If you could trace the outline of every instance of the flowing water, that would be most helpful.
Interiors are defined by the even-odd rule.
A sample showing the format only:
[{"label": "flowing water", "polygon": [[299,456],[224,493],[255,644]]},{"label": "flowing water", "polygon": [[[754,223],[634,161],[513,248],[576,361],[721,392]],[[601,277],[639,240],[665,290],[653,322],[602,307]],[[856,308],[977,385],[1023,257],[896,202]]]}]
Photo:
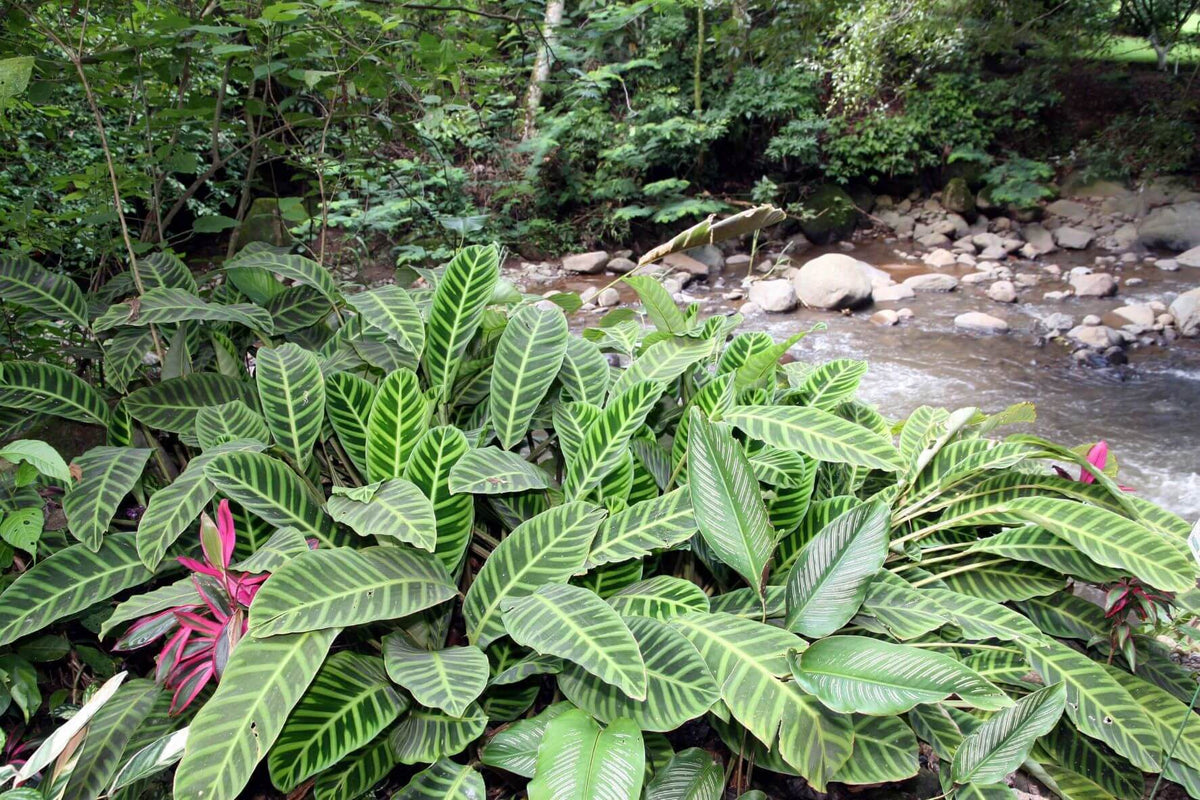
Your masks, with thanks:
[{"label": "flowing water", "polygon": [[[779,339],[823,321],[829,329],[807,336],[790,352],[800,360],[820,362],[836,358],[867,359],[871,368],[862,381],[859,396],[895,419],[924,404],[953,408],[973,405],[991,413],[1021,400],[1036,404],[1038,421],[1026,430],[1071,446],[1106,439],[1119,462],[1121,482],[1193,522],[1200,516],[1200,340],[1178,340],[1168,346],[1131,348],[1127,367],[1100,370],[1075,364],[1068,347],[1046,340],[1036,320],[1059,311],[1081,320],[1086,313],[1101,314],[1125,302],[1170,301],[1177,293],[1200,285],[1200,270],[1163,271],[1146,264],[1115,269],[1122,279],[1141,278],[1146,283],[1122,289],[1117,298],[1043,302],[1042,293],[1065,287],[1055,278],[1020,294],[1021,303],[1004,306],[986,298],[981,287],[962,286],[950,294],[924,294],[886,307],[911,307],[916,317],[893,327],[877,327],[867,321],[874,308],[847,315],[803,309],[787,314],[756,314],[747,319],[741,330],[766,330]],[[870,242],[849,254],[891,272],[896,280],[933,269],[898,259],[890,246]],[[1005,318],[1013,329],[1006,335],[982,336],[955,330],[953,318],[973,309]],[[739,285],[740,275],[725,274],[725,288],[708,289],[701,281],[687,290],[708,314],[735,310],[742,302],[722,300],[722,293]],[[1064,269],[1092,262],[1093,252],[1050,257]],[[608,283],[612,277],[588,276],[566,282],[572,290]],[[637,302],[630,287],[619,286],[623,303]],[[803,260],[818,254],[820,250],[803,253]]]}]

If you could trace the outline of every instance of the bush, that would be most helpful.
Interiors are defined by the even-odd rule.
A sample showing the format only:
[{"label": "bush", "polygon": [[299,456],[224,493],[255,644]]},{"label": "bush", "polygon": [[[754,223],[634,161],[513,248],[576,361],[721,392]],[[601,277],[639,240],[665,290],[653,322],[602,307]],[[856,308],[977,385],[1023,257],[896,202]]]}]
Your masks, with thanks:
[{"label": "bush", "polygon": [[[317,262],[251,244],[204,287],[173,257],[147,257],[98,297],[24,259],[0,259],[0,291],[7,313],[56,321],[43,335],[82,337],[60,360],[0,364],[5,423],[15,428],[46,415],[103,431],[108,441],[66,462],[28,438],[0,448],[8,567],[0,608],[10,780],[67,783],[69,797],[166,797],[173,763],[174,798],[228,799],[314,783],[316,798],[354,798],[378,784],[409,787],[400,797],[511,795],[588,799],[601,779],[615,797],[665,797],[668,784],[714,799],[732,774],[735,792],[801,775],[813,788],[903,781],[918,773],[918,740],[936,755],[943,788],[1003,795],[1003,777],[1018,768],[1098,796],[1137,797],[1146,771],[1192,782],[1200,769],[1200,733],[1180,726],[1196,683],[1163,643],[1192,617],[1197,569],[1182,519],[1118,487],[1101,448],[1070,449],[1002,428],[1034,420],[1027,404],[994,414],[921,408],[898,423],[854,398],[865,362],[778,363],[800,335],[778,344],[763,332],[737,333],[739,316],[702,318],[696,305],[680,310],[654,279],[627,275],[654,330],[621,308],[574,335],[563,312],[579,300],[522,296],[500,279],[497,248],[468,246],[417,285],[348,293]],[[74,715],[32,754],[28,749],[66,704]],[[1110,614],[1071,589],[1102,586]],[[753,778],[730,767],[739,756],[754,761]]]}]

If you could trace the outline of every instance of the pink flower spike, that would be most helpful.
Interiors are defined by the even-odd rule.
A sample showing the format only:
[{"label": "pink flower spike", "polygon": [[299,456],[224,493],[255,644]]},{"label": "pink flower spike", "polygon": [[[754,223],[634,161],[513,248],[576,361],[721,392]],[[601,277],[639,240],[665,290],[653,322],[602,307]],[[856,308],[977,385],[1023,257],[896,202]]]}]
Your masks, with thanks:
[{"label": "pink flower spike", "polygon": [[233,554],[236,542],[236,533],[228,499],[222,499],[218,507],[218,513],[217,526],[221,544],[221,566],[223,570],[228,568]]},{"label": "pink flower spike", "polygon": [[[1089,451],[1087,457],[1087,461],[1099,471],[1103,471],[1107,463],[1108,447],[1106,441],[1102,440],[1094,445]],[[1094,476],[1085,469],[1081,469],[1079,480],[1080,482],[1089,484],[1094,483]]]}]

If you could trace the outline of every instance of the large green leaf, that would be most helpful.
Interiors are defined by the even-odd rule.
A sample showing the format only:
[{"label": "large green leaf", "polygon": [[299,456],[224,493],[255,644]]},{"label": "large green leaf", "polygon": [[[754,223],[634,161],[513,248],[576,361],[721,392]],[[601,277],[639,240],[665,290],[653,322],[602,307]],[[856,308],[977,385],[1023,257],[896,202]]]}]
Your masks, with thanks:
[{"label": "large green leaf", "polygon": [[265,309],[249,304],[224,305],[206,302],[185,288],[154,288],[133,301],[115,304],[93,321],[93,330],[100,332],[119,326],[148,326],[154,324],[172,324],[190,321],[229,322],[243,325],[257,332],[269,335],[273,333],[274,327],[271,316]]},{"label": "large green leaf", "polygon": [[439,650],[427,650],[417,647],[403,632],[395,632],[383,638],[384,660],[389,677],[412,694],[414,699],[423,706],[439,709],[454,717],[461,717],[486,687],[489,675],[488,657],[478,648],[473,646],[451,647]]},{"label": "large green leaf", "polygon": [[570,710],[549,721],[538,752],[535,773],[527,788],[529,800],[594,800],[598,798],[640,798],[645,773],[645,754],[642,734],[635,722],[625,719],[617,720],[603,730],[582,711]]},{"label": "large green leaf", "polygon": [[[1100,742],[1080,733],[1069,720],[1063,719],[1054,729],[1039,740],[1039,746],[1061,767],[1074,773],[1088,776],[1113,798],[1140,797],[1145,787],[1142,773]],[[1090,795],[1074,796],[1070,800],[1090,800]]]},{"label": "large green leaf", "polygon": [[125,589],[146,582],[154,575],[139,559],[133,533],[119,533],[105,537],[98,551],[94,552],[82,543],[61,549],[17,577],[0,595],[0,647],[37,631],[58,620],[110,597]]},{"label": "large green leaf", "polygon": [[438,426],[427,431],[410,453],[404,476],[421,490],[432,503],[435,517],[436,535],[435,553],[453,574],[463,562],[469,544],[474,520],[474,501],[470,494],[452,494],[450,487],[451,470],[470,449],[465,435],[457,429],[449,426]]},{"label": "large green leaf", "polygon": [[665,766],[656,770],[653,779],[646,785],[645,800],[721,800],[724,791],[725,773],[719,761],[715,761],[713,755],[702,749],[693,747],[674,754]]},{"label": "large green leaf", "polygon": [[117,771],[108,790],[109,796],[115,796],[118,791],[136,782],[152,776],[172,766],[181,759],[186,745],[188,729],[184,727],[161,735],[149,743],[139,747],[135,746],[136,742],[132,740],[127,747],[128,758],[122,757],[124,762]]},{"label": "large green leaf", "polygon": [[109,632],[118,625],[174,607],[192,605],[202,605],[204,601],[190,576],[142,594],[136,595],[120,603],[100,627],[99,635],[101,639],[106,638]]},{"label": "large green leaf", "polygon": [[485,308],[491,299],[499,274],[499,252],[495,246],[469,246],[459,251],[449,263],[434,292],[428,316],[426,331],[426,352],[422,363],[431,386],[442,399],[446,399],[456,377],[464,351],[477,330]]},{"label": "large green leaf", "polygon": [[690,581],[667,575],[658,575],[646,580],[636,582],[619,590],[606,599],[621,616],[638,616],[664,621],[676,616],[697,611],[705,612],[709,611],[709,599],[701,587]]},{"label": "large green leaf", "polygon": [[349,488],[335,487],[326,505],[330,516],[337,522],[346,524],[363,537],[375,536],[390,537],[433,553],[436,543],[436,527],[434,507],[417,486],[399,477],[363,487]]},{"label": "large green leaf", "polygon": [[1103,667],[1080,653],[1052,639],[1045,638],[1039,641],[1024,644],[1024,650],[1033,668],[1046,684],[1065,683],[1067,697],[1067,714],[1080,732],[1104,742],[1143,771],[1156,772],[1161,768],[1162,754],[1158,735],[1149,718],[1125,688],[1107,673]]},{"label": "large green leaf", "polygon": [[111,700],[104,704],[92,718],[72,769],[64,796],[81,800],[93,800],[104,792],[120,765],[120,760],[126,746],[139,724],[150,712],[162,689],[150,680],[134,679],[123,683]]},{"label": "large green leaf", "polygon": [[228,442],[240,440],[253,440],[266,445],[271,443],[271,435],[266,422],[261,415],[241,400],[235,400],[230,402],[198,409],[195,416],[195,434],[201,448],[206,451]]},{"label": "large green leaf", "polygon": [[630,387],[627,391],[615,396],[588,430],[575,460],[569,465],[564,482],[564,492],[571,497],[580,497],[593,488],[627,457],[629,440],[643,425],[647,416],[663,392],[662,386],[652,382],[641,382]]},{"label": "large green leaf", "polygon": [[686,334],[688,327],[687,323],[671,295],[657,278],[646,275],[629,275],[621,279],[634,289],[642,303],[644,310],[658,331],[676,335]]},{"label": "large green leaf", "polygon": [[316,325],[332,313],[327,300],[316,290],[308,286],[295,285],[278,292],[268,299],[262,307],[272,318],[276,335],[296,333]]},{"label": "large green leaf", "polygon": [[997,639],[1005,641],[1036,640],[1040,638],[1040,631],[1027,618],[998,603],[982,598],[974,597],[948,590],[924,586],[919,591],[939,606],[942,612],[960,631],[962,638],[974,641],[978,640]]},{"label": "large green leaf", "polygon": [[331,271],[314,261],[299,255],[291,254],[280,254],[267,249],[250,251],[244,250],[234,259],[226,263],[224,268],[233,278],[233,273],[263,269],[289,280],[312,287],[322,294],[331,304],[335,304],[340,295],[334,283]]},{"label": "large green leaf", "polygon": [[24,306],[39,316],[70,321],[83,328],[88,327],[88,307],[83,293],[73,281],[66,276],[50,272],[26,257],[18,255],[0,255],[0,300]]},{"label": "large green leaf", "polygon": [[97,550],[122,500],[136,484],[152,451],[148,449],[117,447],[96,447],[76,458],[74,464],[80,472],[81,478],[69,488],[61,503],[72,535],[92,550]]},{"label": "large green leaf", "polygon": [[471,765],[461,765],[445,757],[414,776],[406,786],[393,796],[393,800],[474,800],[486,800],[487,793],[483,778]]},{"label": "large green leaf", "polygon": [[148,352],[153,351],[153,333],[147,329],[126,328],[119,331],[104,343],[103,375],[106,383],[119,392],[124,393],[130,382],[143,366],[143,360]]},{"label": "large green leaf", "polygon": [[471,703],[463,717],[452,717],[436,710],[417,707],[404,716],[390,734],[390,743],[398,761],[403,764],[428,763],[460,753],[485,730],[489,718],[477,703]]},{"label": "large green leaf", "polygon": [[257,351],[255,376],[259,397],[267,425],[276,443],[297,469],[304,469],[311,458],[313,447],[320,434],[325,414],[325,387],[315,355],[293,343],[287,343],[275,348],[261,348]]},{"label": "large green leaf", "polygon": [[912,730],[901,718],[893,716],[856,716],[853,721],[854,731],[853,751],[850,758],[833,777],[837,782],[854,785],[883,783],[904,780],[916,774],[919,768],[917,741]]},{"label": "large green leaf", "polygon": [[565,317],[558,307],[547,309],[532,305],[523,307],[509,319],[496,349],[490,384],[490,420],[502,447],[508,449],[521,441],[529,427],[535,411],[561,368],[566,350],[568,331]]},{"label": "large green leaf", "polygon": [[722,561],[737,572],[760,594],[765,581],[767,565],[773,553],[775,542],[758,485],[741,447],[726,430],[708,422],[699,409],[691,411],[688,452],[689,474],[689,492],[697,526],[705,542]]},{"label": "large green leaf", "polygon": [[345,548],[321,548],[301,554],[284,564],[262,587],[254,599],[248,629],[254,637],[268,637],[280,634],[356,625],[383,619],[397,619],[441,603],[456,595],[456,588],[441,563],[434,556],[401,546],[380,546],[356,550]]},{"label": "large green leaf", "polygon": [[623,621],[635,639],[645,665],[647,684],[645,700],[634,699],[575,664],[568,664],[558,678],[558,686],[566,698],[602,722],[609,722],[622,717],[633,719],[643,731],[670,731],[703,714],[720,698],[720,690],[706,664],[694,646],[681,634],[664,623],[642,617],[624,617]]},{"label": "large green leaf", "polygon": [[564,583],[583,567],[591,543],[604,514],[603,510],[593,505],[576,501],[551,508],[521,524],[505,537],[480,569],[467,593],[462,611],[469,640],[482,649],[505,634],[500,605],[508,598],[515,598],[531,594],[540,586],[553,583]]},{"label": "large green leaf", "polygon": [[277,527],[293,527],[305,534],[319,539],[323,546],[332,546],[334,527],[319,501],[305,486],[299,477],[282,462],[265,454],[253,452],[231,452],[217,455],[204,466],[204,475],[221,492],[267,522]]},{"label": "large green leaf", "polygon": [[374,289],[346,296],[347,303],[354,307],[368,324],[384,332],[387,337],[418,358],[422,355],[425,342],[425,326],[418,308],[407,291],[395,285],[385,285]]},{"label": "large green leaf", "polygon": [[876,500],[856,507],[836,518],[818,533],[802,550],[791,568],[786,586],[787,610],[786,626],[791,630],[809,638],[828,636],[842,627],[856,614],[866,596],[871,581],[882,566],[887,555],[890,510],[884,502]]},{"label": "large green leaf", "polygon": [[272,781],[281,791],[289,792],[309,777],[337,763],[345,756],[370,742],[408,708],[409,703],[389,681],[381,659],[346,651],[333,654],[327,659],[291,713],[268,757],[268,765]]},{"label": "large green leaf", "polygon": [[131,267],[131,272],[135,273],[145,291],[149,292],[156,289],[169,288],[181,289],[194,294],[197,290],[195,279],[182,259],[170,252],[159,251],[150,253],[141,258],[135,260]]},{"label": "large green leaf", "polygon": [[597,345],[581,337],[568,336],[567,343],[562,365],[558,378],[566,394],[578,402],[586,402],[599,406],[605,401],[610,380],[610,368],[605,356]]},{"label": "large green leaf", "polygon": [[1141,678],[1107,664],[1106,671],[1134,698],[1158,733],[1159,741],[1164,752],[1171,751],[1173,760],[1181,761],[1194,769],[1200,770],[1200,715],[1195,714],[1189,705],[1179,700],[1163,689]]},{"label": "large green leaf", "polygon": [[368,474],[367,453],[367,442],[369,427],[369,417],[376,393],[376,386],[349,372],[335,372],[325,377],[326,410],[332,427],[352,464],[363,477]]},{"label": "large green leaf", "polygon": [[549,476],[541,469],[515,453],[494,447],[484,447],[470,450],[459,458],[449,472],[449,489],[452,494],[507,494],[549,488]]},{"label": "large green leaf", "polygon": [[144,563],[151,568],[157,567],[167,549],[197,517],[216,492],[216,487],[205,475],[205,466],[215,458],[227,452],[249,451],[258,452],[265,448],[265,444],[253,441],[234,441],[213,448],[192,459],[185,470],[172,483],[153,494],[139,522],[137,533],[138,551]]},{"label": "large green leaf", "polygon": [[480,761],[484,764],[528,778],[532,777],[535,771],[538,749],[549,721],[574,708],[571,704],[565,701],[549,705],[535,716],[517,721],[494,732],[479,753]]},{"label": "large green leaf", "polygon": [[402,477],[408,455],[428,426],[428,404],[414,372],[404,367],[388,374],[379,385],[368,421],[366,449],[367,477],[370,482]]},{"label": "large green leaf", "polygon": [[853,397],[863,375],[867,372],[868,366],[867,362],[848,359],[836,359],[817,366],[808,373],[799,388],[805,405],[832,412],[843,402]]},{"label": "large green leaf", "polygon": [[1112,624],[1102,607],[1080,596],[1064,591],[1049,596],[1030,599],[1021,604],[1022,611],[1042,632],[1055,637],[1089,642],[1106,639],[1111,631]]},{"label": "large green leaf", "polygon": [[1030,562],[1089,581],[1099,583],[1115,582],[1123,576],[1120,571],[1098,565],[1067,541],[1037,525],[1028,525],[1009,529],[980,541],[969,549],[973,552],[979,552]]},{"label": "large green leaf", "polygon": [[754,438],[778,448],[799,451],[822,461],[848,464],[891,471],[899,470],[902,465],[898,452],[889,439],[862,426],[816,408],[789,406],[735,406],[724,414],[724,419]]},{"label": "large green leaf", "polygon": [[911,646],[890,643],[858,636],[832,636],[816,642],[802,653],[793,654],[790,661],[795,679],[801,688],[819,698],[824,705],[837,712],[883,715],[904,713],[918,704],[938,702],[954,695],[973,706],[985,710],[996,710],[1011,704],[1003,692],[984,678],[949,656]]},{"label": "large green leaf", "polygon": [[657,550],[671,548],[688,540],[697,530],[689,493],[685,490],[679,489],[657,498],[636,503],[606,519],[597,532],[585,565],[589,569],[604,564],[642,558]]},{"label": "large green leaf", "polygon": [[195,430],[197,413],[201,407],[221,405],[239,399],[251,407],[258,406],[254,385],[235,378],[215,373],[193,373],[141,388],[128,395],[124,401],[126,408],[134,418],[152,428],[182,434],[192,434]]},{"label": "large green leaf", "polygon": [[214,695],[200,710],[192,722],[184,755],[175,775],[173,798],[177,800],[237,800],[257,765],[267,755],[283,728],[289,713],[300,699],[323,663],[338,629],[328,629],[264,638],[243,638],[233,650]]},{"label": "large green leaf", "polygon": [[615,397],[627,391],[639,382],[649,381],[662,385],[670,385],[694,364],[712,353],[713,343],[708,340],[683,337],[673,337],[656,342],[645,349],[621,374],[610,389],[610,394]]},{"label": "large green leaf", "polygon": [[384,735],[345,758],[335,766],[317,776],[313,789],[316,800],[344,800],[361,796],[390,773],[397,763],[388,737]]},{"label": "large green leaf", "polygon": [[953,759],[952,780],[957,784],[975,783],[984,784],[1000,782],[1024,762],[1035,741],[1053,728],[1062,715],[1067,699],[1064,684],[1057,683],[1030,694],[986,720],[962,741]]},{"label": "large green leaf", "polygon": [[81,378],[63,368],[47,364],[21,361],[0,362],[0,408],[42,413],[89,424],[109,425],[110,410],[99,392]]},{"label": "large green leaf", "polygon": [[593,592],[578,586],[549,583],[522,597],[510,597],[502,604],[504,628],[515,641],[544,655],[555,655],[575,663],[591,674],[616,687],[634,700],[646,700],[647,686],[646,669],[637,641],[616,611]]}]

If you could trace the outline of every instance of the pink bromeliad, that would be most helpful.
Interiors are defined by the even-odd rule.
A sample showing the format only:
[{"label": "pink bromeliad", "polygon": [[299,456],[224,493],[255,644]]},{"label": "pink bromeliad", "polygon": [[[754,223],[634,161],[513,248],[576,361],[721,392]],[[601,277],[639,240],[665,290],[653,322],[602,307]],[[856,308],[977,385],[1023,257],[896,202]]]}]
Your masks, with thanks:
[{"label": "pink bromeliad", "polygon": [[255,594],[270,574],[253,575],[229,570],[236,541],[236,532],[228,501],[223,499],[219,505],[216,524],[206,513],[201,515],[200,537],[204,561],[181,556],[178,561],[192,572],[191,579],[202,602],[180,605],[141,618],[131,626],[113,649],[126,651],[144,647],[171,633],[157,659],[156,679],[174,691],[170,712],[177,713],[187,707],[211,680],[219,680],[230,654],[247,629],[247,613]]},{"label": "pink bromeliad", "polygon": [[[1102,440],[1091,447],[1086,458],[1089,463],[1098,470],[1103,471],[1107,465],[1108,455],[1108,446],[1106,441]],[[1079,477],[1075,480],[1087,484],[1095,483],[1095,478],[1092,473],[1081,467]],[[1061,478],[1071,479],[1069,474],[1061,468],[1055,466],[1055,470]],[[1127,492],[1135,491],[1131,487],[1119,486],[1121,490]]]}]

